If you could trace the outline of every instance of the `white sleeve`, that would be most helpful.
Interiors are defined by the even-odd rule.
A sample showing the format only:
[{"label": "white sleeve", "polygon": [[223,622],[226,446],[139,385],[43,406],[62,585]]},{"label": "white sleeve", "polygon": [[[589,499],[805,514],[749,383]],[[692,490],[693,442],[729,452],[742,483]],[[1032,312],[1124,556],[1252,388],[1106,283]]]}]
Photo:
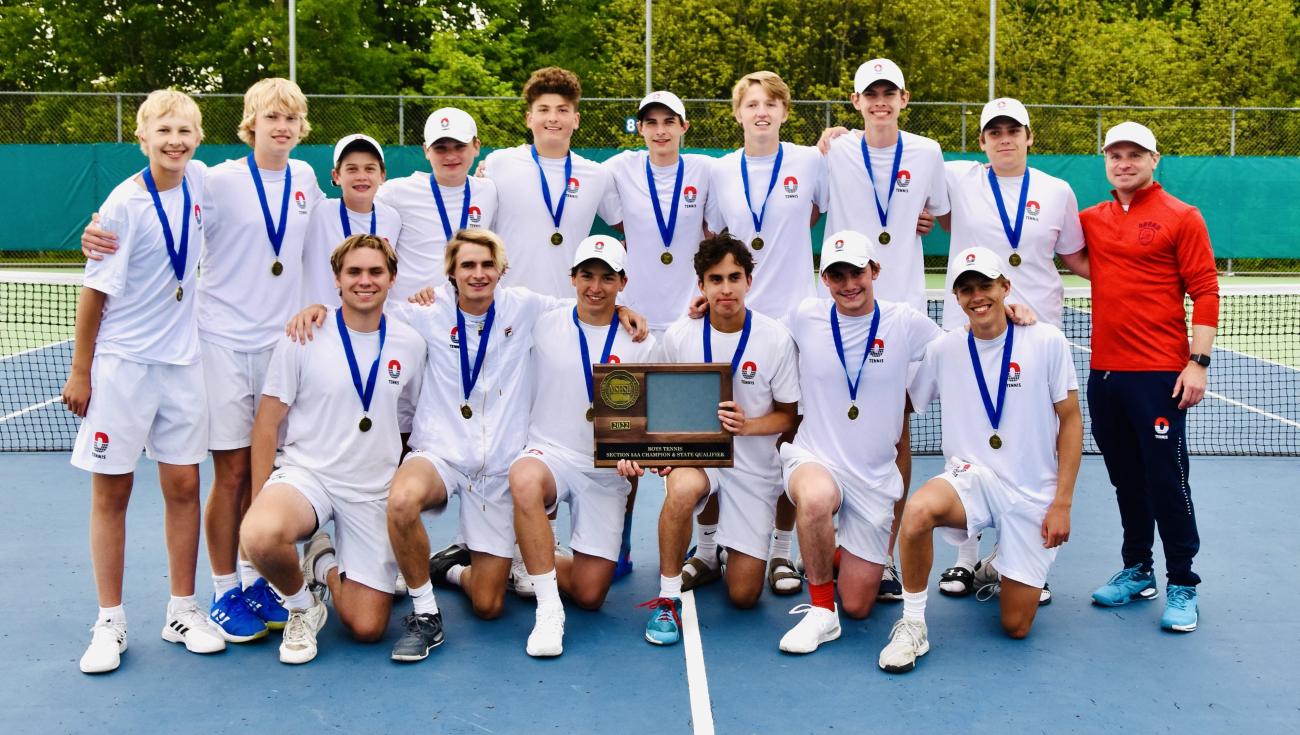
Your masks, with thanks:
[{"label": "white sleeve", "polygon": [[413,415],[416,409],[423,381],[425,364],[427,359],[427,351],[422,344],[413,376],[403,387],[398,399],[398,416],[405,416]]},{"label": "white sleeve", "polygon": [[608,224],[612,226],[621,223],[624,217],[615,180],[610,169],[598,164],[600,171],[599,175],[604,179],[604,188],[601,199],[597,207],[597,214]]},{"label": "white sleeve", "polygon": [[930,187],[927,193],[927,208],[932,215],[939,216],[948,214],[951,209],[948,192],[948,186],[946,170],[941,151],[937,147],[933,152],[933,161],[931,170]]},{"label": "white sleeve", "polygon": [[771,383],[771,387],[774,400],[781,403],[796,403],[800,401],[801,397],[798,368],[798,354],[793,338],[783,329],[781,344],[777,363]]},{"label": "white sleeve", "polygon": [[708,230],[717,234],[727,227],[720,202],[722,159],[715,159],[710,161],[708,170],[709,184],[705,205],[705,223]]},{"label": "white sleeve", "polygon": [[[126,216],[125,207],[106,202],[100,211],[99,227],[118,236],[119,249],[115,253],[107,255],[100,260],[86,260],[83,285],[110,296],[120,296],[125,289],[132,248],[136,234],[131,226],[130,218]],[[196,253],[191,253],[189,257],[197,257]]]},{"label": "white sleeve", "polygon": [[829,169],[827,158],[818,153],[816,158],[817,174],[817,184],[815,189],[813,202],[821,212],[825,212],[829,210],[830,202],[829,190],[830,186],[829,177]]},{"label": "white sleeve", "polygon": [[1049,390],[1052,402],[1056,403],[1066,399],[1070,390],[1078,391],[1078,377],[1070,351],[1069,344],[1063,335],[1053,327],[1051,339],[1045,342],[1044,349],[1048,351],[1049,371]]},{"label": "white sleeve", "polygon": [[285,336],[277,343],[268,367],[262,390],[263,395],[275,397],[288,406],[293,406],[300,383],[302,355],[308,346],[299,344]]},{"label": "white sleeve", "polygon": [[908,392],[911,398],[913,410],[920,414],[924,414],[935,399],[940,397],[939,383],[938,379],[939,357],[941,341],[935,340],[927,346],[924,356],[912,381],[908,387]]},{"label": "white sleeve", "polygon": [[909,305],[904,305],[907,311],[909,323],[908,327],[911,351],[908,362],[917,362],[924,359],[928,345],[940,338],[944,333],[940,327],[927,316]]},{"label": "white sleeve", "polygon": [[1083,249],[1085,244],[1079,214],[1077,198],[1071,187],[1065,183],[1064,208],[1061,229],[1054,251],[1059,254],[1073,254]]}]

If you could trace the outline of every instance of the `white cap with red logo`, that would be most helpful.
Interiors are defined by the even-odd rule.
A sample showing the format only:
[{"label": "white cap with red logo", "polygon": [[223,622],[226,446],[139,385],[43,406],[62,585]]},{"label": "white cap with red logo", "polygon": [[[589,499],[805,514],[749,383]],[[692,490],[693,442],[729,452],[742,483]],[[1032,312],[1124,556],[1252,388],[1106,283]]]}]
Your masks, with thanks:
[{"label": "white cap with red logo", "polygon": [[603,261],[615,272],[621,272],[625,270],[626,250],[620,241],[612,236],[600,235],[593,235],[582,240],[577,247],[572,267],[577,267],[587,260],[596,259]]},{"label": "white cap with red logo", "polygon": [[[376,140],[369,136],[362,134],[351,134],[339,140],[335,145],[333,155],[334,167],[337,168],[346,150],[351,146],[355,149],[365,146],[373,149],[373,152],[377,155],[381,162],[384,162],[384,154],[381,146]],[[361,146],[353,145],[360,142]]]},{"label": "white cap with red logo", "polygon": [[966,272],[976,272],[991,279],[996,279],[1004,274],[1001,268],[1001,260],[993,251],[985,247],[975,246],[961,251],[956,258],[949,287],[951,288],[958,278]]},{"label": "white cap with red logo", "polygon": [[643,98],[638,107],[638,119],[645,109],[652,105],[660,105],[665,107],[677,115],[681,120],[685,121],[686,117],[684,104],[680,98],[671,92],[660,90],[651,93]]},{"label": "white cap with red logo", "polygon": [[986,103],[982,111],[980,119],[980,131],[984,130],[993,119],[1000,117],[1007,117],[1026,127],[1030,127],[1030,118],[1026,107],[1018,100],[1011,98],[997,98]]},{"label": "white cap with red logo", "polygon": [[876,58],[868,61],[859,66],[854,77],[854,93],[862,93],[872,84],[878,81],[886,81],[891,83],[899,89],[905,89],[903,73],[896,63],[886,58]]},{"label": "white cap with red logo", "polygon": [[477,136],[477,129],[476,124],[472,117],[466,112],[457,108],[445,107],[434,111],[427,119],[424,128],[424,146],[429,146],[441,139],[448,138],[466,144],[471,143]]},{"label": "white cap with red logo", "polygon": [[1125,121],[1111,128],[1107,131],[1104,142],[1103,150],[1109,149],[1112,145],[1121,142],[1130,142],[1154,153],[1158,151],[1156,145],[1156,139],[1152,131],[1145,126],[1133,121]]},{"label": "white cap with red logo", "polygon": [[866,268],[870,262],[879,262],[872,242],[859,232],[851,230],[842,230],[827,237],[824,241],[821,253],[820,273],[824,273],[834,264],[845,263],[857,268]]}]

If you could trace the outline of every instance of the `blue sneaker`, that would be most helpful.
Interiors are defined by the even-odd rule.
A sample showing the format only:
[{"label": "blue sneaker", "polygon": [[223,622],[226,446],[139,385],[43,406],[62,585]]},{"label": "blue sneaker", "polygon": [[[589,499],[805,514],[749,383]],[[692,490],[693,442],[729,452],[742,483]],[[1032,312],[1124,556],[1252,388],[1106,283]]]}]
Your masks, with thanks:
[{"label": "blue sneaker", "polygon": [[288,611],[284,606],[281,598],[264,578],[259,577],[253,584],[243,590],[243,594],[246,602],[255,615],[260,618],[268,629],[275,630],[283,629],[288,619]]},{"label": "blue sneaker", "polygon": [[632,573],[633,569],[633,563],[629,555],[621,551],[616,563],[613,581],[616,581]]},{"label": "blue sneaker", "polygon": [[681,637],[680,628],[681,620],[680,616],[681,606],[680,598],[669,598],[659,597],[637,606],[652,608],[653,612],[646,626],[644,638],[651,644],[663,646],[673,645],[679,642]]},{"label": "blue sneaker", "polygon": [[267,626],[252,609],[239,588],[234,587],[219,598],[215,598],[210,610],[209,618],[220,630],[222,636],[226,641],[240,643],[252,641],[266,636],[268,631]]},{"label": "blue sneaker", "polygon": [[1107,584],[1100,587],[1092,593],[1093,604],[1110,607],[1123,605],[1130,602],[1154,599],[1158,594],[1153,572],[1144,570],[1136,565],[1124,569],[1112,576]]},{"label": "blue sneaker", "polygon": [[1197,587],[1168,584],[1166,591],[1166,607],[1161,620],[1161,627],[1166,630],[1178,632],[1191,632],[1196,630],[1198,621],[1197,596]]}]

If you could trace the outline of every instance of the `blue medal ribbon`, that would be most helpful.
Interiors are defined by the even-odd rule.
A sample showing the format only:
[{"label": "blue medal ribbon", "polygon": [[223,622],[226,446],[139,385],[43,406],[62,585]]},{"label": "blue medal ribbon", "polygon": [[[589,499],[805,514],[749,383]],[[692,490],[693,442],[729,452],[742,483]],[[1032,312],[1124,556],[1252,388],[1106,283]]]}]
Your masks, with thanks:
[{"label": "blue medal ribbon", "polygon": [[996,404],[992,400],[983,372],[976,345],[976,339],[973,332],[968,332],[968,347],[977,384],[985,410],[995,434],[998,429],[1004,405],[1009,368],[1013,345],[1014,325],[1009,319],[1002,354]]},{"label": "blue medal ribbon", "polygon": [[665,248],[670,248],[673,239],[679,206],[679,199],[683,185],[684,171],[684,162],[679,155],[673,193],[671,199],[671,207],[668,220],[665,225],[661,206],[658,196],[649,157],[647,156],[645,167],[649,194],[659,231]]},{"label": "blue medal ribbon", "polygon": [[572,173],[572,153],[566,154],[564,168],[564,183],[560,194],[558,206],[553,206],[549,186],[544,169],[541,165],[536,147],[534,145],[530,147],[531,155],[538,169],[544,202],[556,229],[559,230],[565,205],[567,185]]},{"label": "blue medal ribbon", "polygon": [[[344,238],[352,236],[350,221],[344,201],[340,198],[339,205],[339,212]],[[372,204],[370,221],[369,234],[376,235],[376,227],[377,223],[375,206]]]},{"label": "blue medal ribbon", "polygon": [[268,203],[265,190],[254,156],[251,152],[246,159],[257,194],[262,212],[267,233],[275,255],[278,259],[286,231],[288,207],[292,185],[291,170],[291,165],[286,165],[283,192],[280,210],[280,220],[278,226],[274,224]]},{"label": "blue medal ribbon", "polygon": [[[449,242],[454,234],[439,187],[434,176],[430,175],[429,181],[433,197],[438,210],[446,241]],[[467,177],[463,190],[462,209],[459,224],[459,229],[465,229],[467,225],[471,199],[470,184]],[[548,212],[549,210],[549,194],[548,199]]]},{"label": "blue medal ribbon", "polygon": [[356,356],[344,318],[342,307],[336,310],[336,323],[354,386],[362,404],[364,414],[368,414],[376,383],[381,356],[386,336],[386,317],[381,315],[379,327],[379,345],[375,358],[370,367],[366,383],[363,385]]},{"label": "blue medal ribbon", "polygon": [[150,169],[146,167],[143,172],[143,180],[150,195],[163,232],[166,248],[173,272],[178,282],[183,282],[186,268],[188,248],[188,239],[191,199],[186,180],[182,176],[183,216],[179,248],[176,244],[169,220],[163,207],[158,189]]},{"label": "blue medal ribbon", "polygon": [[[593,363],[590,359],[590,352],[584,331],[578,317],[578,312],[575,305],[572,314],[572,318],[578,333],[583,371],[589,403],[594,403],[594,394],[592,368]],[[608,361],[619,325],[618,313],[616,309],[608,329],[599,364],[604,364]]]},{"label": "blue medal ribbon", "polygon": [[[733,375],[737,371],[750,335],[752,324],[752,313],[751,309],[746,309],[745,318],[740,338],[731,360],[731,367]],[[705,313],[703,324],[703,360],[707,363],[714,362],[712,354],[711,339],[711,324],[709,314]]]},{"label": "blue medal ribbon", "polygon": [[490,336],[495,316],[495,302],[488,309],[472,369],[469,363],[468,352],[468,335],[463,311],[457,306],[457,324],[459,337],[458,341],[461,371],[461,379],[464,397],[466,404],[479,377],[485,357]]},{"label": "blue medal ribbon", "polygon": [[747,158],[742,148],[740,166],[746,205],[750,211],[756,235],[761,232],[767,204],[771,194],[778,180],[783,157],[783,146],[779,145],[773,167],[772,173],[762,207],[758,213],[753,212],[750,196],[750,186],[747,162]]},{"label": "blue medal ribbon", "polygon": [[865,167],[872,185],[871,189],[882,230],[887,228],[888,211],[900,169],[903,150],[903,137],[900,130],[894,152],[885,205],[883,207],[879,200],[873,169],[870,159],[867,143],[864,135],[860,142],[862,155]]},{"label": "blue medal ribbon", "polygon": [[1017,208],[1015,228],[1011,225],[1010,220],[1000,188],[999,182],[991,165],[987,174],[1003,228],[1013,251],[1017,250],[1023,231],[1023,225],[1026,208],[1030,177],[1030,172],[1027,166],[1023,175]]},{"label": "blue medal ribbon", "polygon": [[830,321],[835,349],[844,371],[850,397],[851,403],[855,405],[865,363],[874,343],[880,323],[880,310],[878,301],[873,301],[873,313],[868,336],[863,353],[863,357],[857,372],[856,378],[850,378],[835,304],[831,304]]}]

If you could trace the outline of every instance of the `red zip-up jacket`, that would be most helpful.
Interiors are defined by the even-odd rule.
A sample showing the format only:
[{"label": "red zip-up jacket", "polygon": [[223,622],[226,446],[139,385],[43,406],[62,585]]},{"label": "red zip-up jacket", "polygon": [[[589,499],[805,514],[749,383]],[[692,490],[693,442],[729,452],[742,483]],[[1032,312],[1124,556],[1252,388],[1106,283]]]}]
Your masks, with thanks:
[{"label": "red zip-up jacket", "polygon": [[1080,213],[1091,271],[1093,332],[1091,365],[1094,370],[1135,371],[1182,371],[1190,355],[1184,298],[1185,293],[1193,300],[1192,324],[1217,327],[1219,307],[1218,279],[1207,228],[1199,210],[1167,193],[1157,182],[1136,192],[1126,212],[1117,199],[1102,202]]}]

